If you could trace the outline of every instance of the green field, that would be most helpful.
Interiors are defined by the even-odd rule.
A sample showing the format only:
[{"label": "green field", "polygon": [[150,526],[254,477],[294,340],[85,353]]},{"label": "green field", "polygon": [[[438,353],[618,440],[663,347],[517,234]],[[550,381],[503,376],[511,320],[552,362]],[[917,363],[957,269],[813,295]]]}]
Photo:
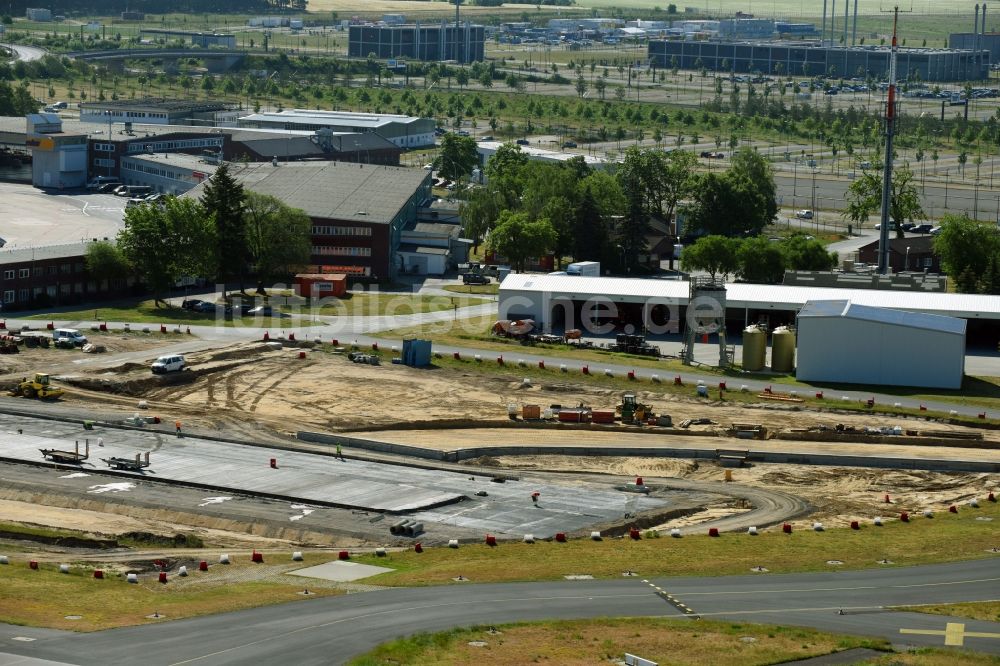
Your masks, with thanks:
[{"label": "green field", "polygon": [[[908,524],[889,517],[908,508],[894,505],[883,527],[872,526],[870,519],[857,530],[834,528],[820,533],[802,529],[787,535],[773,527],[756,536],[731,532],[714,539],[702,533],[679,538],[607,539],[597,542],[582,538],[568,542],[502,543],[494,548],[481,544],[462,545],[459,549],[429,548],[422,552],[390,552],[387,557],[359,556],[357,561],[391,567],[396,570],[367,579],[370,583],[398,586],[454,584],[453,579],[461,575],[475,583],[556,580],[568,574],[589,574],[596,578],[618,578],[628,569],[643,577],[731,575],[749,574],[754,566],[763,566],[773,573],[832,570],[827,560],[841,560],[848,569],[880,568],[879,560],[885,559],[902,566],[969,559],[997,558],[986,551],[997,544],[994,523],[975,519],[982,516],[1000,520],[1000,509],[996,503],[983,502],[981,509],[961,507],[958,514],[938,513],[931,519],[915,515]],[[871,515],[881,515],[885,508],[873,499]]]},{"label": "green field", "polygon": [[485,299],[465,296],[421,295],[385,292],[353,292],[340,299],[332,298],[324,299],[322,306],[314,312],[321,315],[354,316],[382,316],[405,315],[434,312],[472,306],[489,302]]},{"label": "green field", "polygon": [[662,664],[756,666],[808,658],[857,647],[889,650],[887,641],[838,635],[800,628],[703,620],[694,625],[688,620],[657,618],[599,618],[599,619],[508,624],[493,628],[483,627],[459,628],[432,634],[419,634],[387,643],[350,662],[350,666],[443,666],[447,664],[487,663],[499,666],[520,666],[531,663],[556,664],[590,664],[613,663],[629,651]]},{"label": "green field", "polygon": [[98,323],[109,322],[119,322],[133,324],[179,326],[210,325],[256,327],[286,327],[322,325],[322,323],[300,318],[258,317],[244,317],[234,320],[208,313],[199,313],[173,306],[157,307],[153,300],[140,301],[98,306],[76,310],[61,310],[57,312],[31,315],[24,318],[32,320],[50,321],[54,320]]}]

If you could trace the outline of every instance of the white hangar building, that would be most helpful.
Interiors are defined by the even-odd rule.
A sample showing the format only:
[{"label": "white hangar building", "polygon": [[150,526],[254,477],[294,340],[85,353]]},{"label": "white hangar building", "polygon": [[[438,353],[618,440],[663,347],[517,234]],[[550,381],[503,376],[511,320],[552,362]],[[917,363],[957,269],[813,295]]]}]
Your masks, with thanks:
[{"label": "white hangar building", "polygon": [[960,318],[861,305],[846,300],[808,301],[798,313],[798,359],[796,378],[803,381],[942,388],[953,389],[961,388],[964,371],[966,333],[966,321]]}]

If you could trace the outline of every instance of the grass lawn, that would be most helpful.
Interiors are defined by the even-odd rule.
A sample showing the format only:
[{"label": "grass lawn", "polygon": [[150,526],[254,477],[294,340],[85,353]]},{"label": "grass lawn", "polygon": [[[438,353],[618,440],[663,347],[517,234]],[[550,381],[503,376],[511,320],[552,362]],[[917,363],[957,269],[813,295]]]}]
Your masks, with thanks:
[{"label": "grass lawn", "polygon": [[[681,538],[605,539],[599,543],[583,538],[567,542],[503,543],[494,548],[481,544],[462,545],[459,549],[430,548],[419,554],[412,552],[394,552],[385,557],[359,556],[356,561],[392,567],[396,570],[366,580],[379,585],[426,585],[453,584],[452,578],[462,575],[476,583],[542,580],[557,580],[568,574],[589,574],[597,578],[619,578],[622,571],[631,570],[643,577],[748,574],[758,564],[775,573],[831,570],[828,560],[838,559],[851,569],[879,568],[881,558],[901,566],[990,557],[1000,559],[986,551],[997,544],[996,520],[1000,520],[1000,506],[985,501],[980,509],[961,507],[958,514],[942,513],[931,519],[914,516],[908,524],[892,518],[906,507],[885,507],[886,525],[877,528],[868,521],[858,530],[837,528],[818,533],[801,529],[788,536],[775,526],[754,537],[743,533],[727,533],[717,538],[694,534]],[[873,496],[872,513],[883,512]],[[982,516],[994,518],[994,522],[975,520]]]},{"label": "grass lawn", "polygon": [[484,294],[497,295],[499,290],[499,283],[493,283],[486,285],[452,285],[444,286],[443,289],[447,291],[462,294]]},{"label": "grass lawn", "polygon": [[305,319],[295,319],[272,317],[245,317],[234,320],[219,317],[211,313],[199,313],[173,306],[157,307],[153,300],[138,301],[96,306],[92,308],[62,311],[28,316],[26,319],[47,321],[53,320],[91,322],[95,324],[106,322],[120,322],[134,324],[165,325],[169,326],[208,325],[259,327],[265,326],[280,327],[323,325],[319,322],[312,322]]},{"label": "grass lawn", "polygon": [[[70,574],[60,574],[56,565],[41,563],[39,570],[31,570],[22,561],[0,568],[0,583],[4,591],[0,598],[0,622],[23,625],[82,631],[94,631],[117,627],[144,624],[161,621],[145,617],[156,612],[170,619],[176,619],[238,610],[304,599],[300,593],[303,585],[262,582],[184,585],[175,582],[164,585],[154,582],[147,577],[138,585],[126,583],[123,577],[111,576],[103,580],[93,579],[91,566],[71,569]],[[315,588],[316,598],[339,593],[335,590]],[[192,576],[210,576],[215,566],[207,574],[192,572]],[[80,620],[64,619],[69,615],[80,615]],[[313,564],[319,564],[320,556],[313,556]],[[171,575],[171,581],[180,580]]]},{"label": "grass lawn", "polygon": [[899,609],[908,611],[960,617],[993,622],[1000,622],[1000,601],[990,601],[988,602],[978,602],[910,607]]},{"label": "grass lawn", "polygon": [[754,624],[642,617],[638,618],[605,618],[569,621],[554,621],[500,625],[494,634],[489,627],[458,628],[431,634],[422,633],[387,643],[349,662],[351,666],[414,665],[428,666],[482,663],[515,666],[532,663],[571,664],[606,664],[621,660],[625,651],[662,664],[684,664],[692,666],[712,666],[719,664],[743,666],[771,664],[823,655],[850,648],[865,647],[890,650],[887,641],[830,634],[809,629]]},{"label": "grass lawn", "polygon": [[323,315],[354,316],[388,316],[435,312],[478,305],[487,302],[486,299],[458,296],[454,297],[397,293],[373,292],[354,292],[341,299],[327,298],[315,313]]}]

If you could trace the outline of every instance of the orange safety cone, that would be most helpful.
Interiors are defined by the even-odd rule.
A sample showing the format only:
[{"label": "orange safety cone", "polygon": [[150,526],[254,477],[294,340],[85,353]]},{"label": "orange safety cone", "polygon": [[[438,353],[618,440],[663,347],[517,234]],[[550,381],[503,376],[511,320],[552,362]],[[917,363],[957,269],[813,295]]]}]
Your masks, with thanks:
[{"label": "orange safety cone", "polygon": [[884,497],[884,503],[888,504],[891,503],[890,495],[887,492]]},{"label": "orange safety cone", "polygon": [[958,512],[958,508],[954,505],[950,505],[948,511],[951,513],[957,514]]},{"label": "orange safety cone", "polygon": [[539,360],[538,363],[538,368],[544,370],[545,368],[545,361],[543,360]]},{"label": "orange safety cone", "polygon": [[295,335],[294,332],[290,332],[288,336],[288,340],[291,341],[296,341]]},{"label": "orange safety cone", "polygon": [[266,330],[263,336],[263,341],[267,342],[268,341],[270,340],[269,332],[267,331]]},{"label": "orange safety cone", "polygon": [[460,360],[461,360],[461,356],[459,352],[455,351],[457,352],[453,352],[453,359],[457,361]]}]

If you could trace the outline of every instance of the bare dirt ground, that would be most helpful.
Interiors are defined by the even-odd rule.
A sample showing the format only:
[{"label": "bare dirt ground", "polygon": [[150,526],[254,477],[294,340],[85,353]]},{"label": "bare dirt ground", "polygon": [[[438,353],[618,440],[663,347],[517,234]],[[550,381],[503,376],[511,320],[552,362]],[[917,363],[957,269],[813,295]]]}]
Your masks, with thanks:
[{"label": "bare dirt ground", "polygon": [[[402,438],[411,443],[450,449],[475,441],[514,443],[522,441],[575,444],[661,440],[637,434],[496,429],[479,431],[419,430],[397,432],[408,424],[439,420],[464,421],[464,425],[506,419],[508,404],[586,404],[607,409],[620,402],[620,391],[572,384],[560,376],[526,389],[510,378],[440,370],[417,370],[387,363],[377,366],[350,363],[344,356],[309,350],[301,360],[297,348],[271,349],[259,343],[248,343],[187,356],[191,371],[172,376],[153,376],[145,365],[130,359],[111,369],[90,370],[72,362],[51,365],[65,372],[68,395],[61,401],[68,409],[134,412],[140,399],[147,402],[150,412],[226,435],[287,440],[297,430],[380,430],[359,435],[382,439]],[[932,507],[938,510],[997,486],[997,480],[976,474],[948,474],[784,465],[762,465],[734,471],[736,482],[800,495],[817,508],[809,519],[839,524],[893,510],[878,505],[885,492],[914,508]],[[941,431],[963,431],[963,427],[857,413],[815,412],[793,406],[708,403],[639,390],[638,400],[652,404],[658,413],[669,413],[677,424],[684,419],[708,417],[717,424],[695,428],[718,429],[736,422],[761,424],[772,430],[824,425],[929,427]],[[501,457],[498,463],[509,468],[586,471],[624,475],[721,480],[723,471],[712,464],[657,458],[567,458],[555,456]],[[32,350],[28,353],[0,357],[0,377],[33,370],[55,372],[42,364],[67,353],[60,350]],[[691,437],[689,441],[713,448],[788,447],[794,443]],[[112,351],[155,350],[152,339],[107,335],[103,341]],[[935,447],[913,447],[908,450],[886,449],[897,455],[927,456],[943,452]],[[702,519],[745,509],[728,503],[708,508]],[[963,449],[963,455],[996,458],[996,451]],[[1000,432],[983,430],[986,441],[1000,443]],[[828,447],[832,444],[802,443],[807,447]],[[873,452],[878,445],[856,445]],[[105,518],[93,517],[95,528]]]}]

